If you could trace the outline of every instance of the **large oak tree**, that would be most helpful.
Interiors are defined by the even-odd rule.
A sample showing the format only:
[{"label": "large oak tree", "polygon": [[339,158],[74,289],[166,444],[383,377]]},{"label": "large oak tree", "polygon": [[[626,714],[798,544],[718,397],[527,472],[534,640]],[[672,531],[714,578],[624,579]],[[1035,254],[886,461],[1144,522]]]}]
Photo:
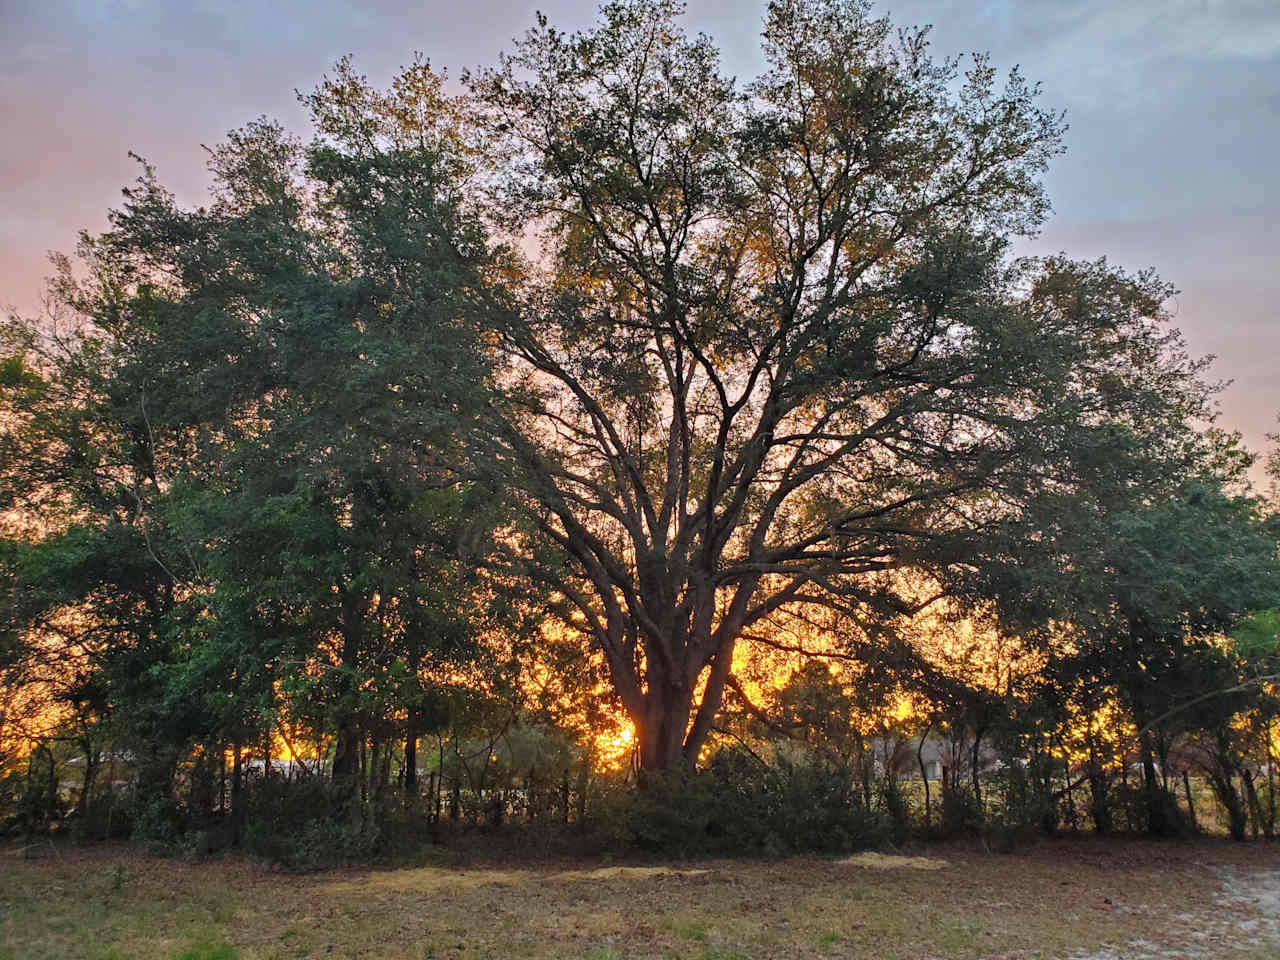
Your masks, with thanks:
[{"label": "large oak tree", "polygon": [[638,730],[642,768],[658,772],[695,763],[732,680],[735,650],[746,633],[806,607],[837,612],[854,638],[879,638],[933,595],[988,600],[999,567],[1017,563],[1021,548],[1053,553],[1055,533],[1097,490],[1132,490],[1167,459],[1188,419],[1204,413],[1205,391],[1160,308],[1170,291],[1155,278],[1062,259],[1013,260],[1010,242],[1034,230],[1050,209],[1037,177],[1061,147],[1062,118],[1037,106],[1035,90],[1015,71],[1002,82],[982,57],[962,73],[957,62],[931,60],[924,31],[896,32],[859,0],[775,0],[762,33],[768,72],[744,86],[723,75],[711,40],[682,33],[677,2],[625,0],[606,4],[594,28],[568,36],[541,19],[496,69],[472,77],[472,89],[500,151],[499,198],[508,227],[536,247],[499,341],[515,368],[500,431],[502,457],[521,471],[517,490],[532,524],[533,573],[555,588],[554,611],[602,651],[614,687]]}]

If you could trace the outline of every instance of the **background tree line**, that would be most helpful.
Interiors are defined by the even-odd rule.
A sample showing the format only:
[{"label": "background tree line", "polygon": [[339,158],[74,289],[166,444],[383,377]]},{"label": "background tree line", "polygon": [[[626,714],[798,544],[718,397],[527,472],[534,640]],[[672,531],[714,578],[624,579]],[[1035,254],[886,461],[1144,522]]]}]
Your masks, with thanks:
[{"label": "background tree line", "polygon": [[[723,76],[713,42],[681,32],[677,3],[630,0],[604,5],[595,28],[568,36],[541,19],[496,67],[470,74],[456,94],[421,60],[379,91],[343,60],[304,101],[314,126],[309,141],[259,119],[209,151],[210,203],[182,207],[146,163],[102,236],[83,236],[76,259],[57,258],[45,314],[6,323],[0,381],[4,508],[0,745],[9,822],[26,831],[73,825],[87,838],[126,832],[176,842],[362,851],[449,821],[600,821],[608,836],[655,844],[807,847],[865,843],[880,830],[1083,827],[1177,833],[1195,808],[1185,769],[1210,782],[1234,836],[1275,829],[1277,618],[1280,594],[1276,520],[1245,480],[1253,457],[1213,425],[1213,390],[1163,310],[1172,288],[1148,272],[1008,253],[1050,210],[1037,176],[1061,146],[1062,123],[1021,76],[930,57],[924,31],[896,32],[858,0],[777,0],[762,32],[768,71],[747,85]],[[925,770],[925,746],[950,751],[937,798]],[[913,742],[923,790],[904,788]]]}]

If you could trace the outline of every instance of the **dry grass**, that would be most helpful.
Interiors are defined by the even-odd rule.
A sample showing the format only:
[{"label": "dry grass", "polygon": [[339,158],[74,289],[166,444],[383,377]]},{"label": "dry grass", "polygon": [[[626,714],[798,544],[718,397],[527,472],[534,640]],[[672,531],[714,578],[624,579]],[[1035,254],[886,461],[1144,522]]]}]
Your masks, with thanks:
[{"label": "dry grass", "polygon": [[316,957],[429,958],[525,957],[530,958],[896,958],[1169,957],[1256,958],[1280,956],[1280,845],[1199,842],[1185,845],[1074,840],[1041,844],[1013,855],[995,855],[950,848],[917,852],[948,863],[942,870],[875,869],[824,859],[680,864],[674,869],[628,868],[580,862],[522,867],[504,864],[377,871],[341,871],[303,877],[279,874],[238,858],[193,864],[109,852],[65,854],[29,863],[12,854],[0,861],[0,957],[225,960]]}]

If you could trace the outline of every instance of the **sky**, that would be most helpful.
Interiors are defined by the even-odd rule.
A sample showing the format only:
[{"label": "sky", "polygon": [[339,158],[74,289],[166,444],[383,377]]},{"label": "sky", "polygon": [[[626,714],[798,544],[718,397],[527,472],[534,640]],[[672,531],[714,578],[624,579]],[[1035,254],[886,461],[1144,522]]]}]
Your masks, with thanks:
[{"label": "sky", "polygon": [[[1045,180],[1056,212],[1025,251],[1100,258],[1133,270],[1151,267],[1181,290],[1171,307],[1194,355],[1215,354],[1211,377],[1232,381],[1220,396],[1221,425],[1242,432],[1253,450],[1265,448],[1280,407],[1280,2],[1262,0],[893,0],[876,4],[899,25],[930,25],[935,56],[987,51],[1001,70],[1018,64],[1027,78],[1041,82],[1043,104],[1067,111],[1067,154],[1056,159]],[[137,169],[130,150],[156,164],[160,179],[188,203],[201,202],[207,182],[202,145],[216,143],[227,131],[263,114],[306,132],[294,91],[309,90],[344,53],[374,81],[385,81],[417,51],[452,73],[489,63],[532,23],[538,8],[563,30],[588,26],[596,14],[592,0],[361,0],[0,0],[0,307],[35,312],[50,251],[72,252],[79,229],[99,230]],[[760,70],[759,37],[764,0],[689,0],[686,25],[717,40],[728,72],[748,80]]]}]

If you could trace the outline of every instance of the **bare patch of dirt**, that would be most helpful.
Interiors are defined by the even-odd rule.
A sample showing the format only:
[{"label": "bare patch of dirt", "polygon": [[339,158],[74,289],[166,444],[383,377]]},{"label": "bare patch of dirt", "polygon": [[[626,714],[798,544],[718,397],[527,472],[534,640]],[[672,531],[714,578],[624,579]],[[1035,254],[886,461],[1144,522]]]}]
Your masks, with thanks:
[{"label": "bare patch of dirt", "polygon": [[1079,951],[1072,955],[1071,960],[1213,960],[1226,957],[1280,957],[1280,869],[1265,866],[1257,867],[1239,864],[1205,866],[1206,872],[1217,880],[1217,887],[1210,902],[1196,905],[1191,909],[1169,913],[1166,936],[1136,937],[1121,946],[1108,945],[1099,949]]}]

